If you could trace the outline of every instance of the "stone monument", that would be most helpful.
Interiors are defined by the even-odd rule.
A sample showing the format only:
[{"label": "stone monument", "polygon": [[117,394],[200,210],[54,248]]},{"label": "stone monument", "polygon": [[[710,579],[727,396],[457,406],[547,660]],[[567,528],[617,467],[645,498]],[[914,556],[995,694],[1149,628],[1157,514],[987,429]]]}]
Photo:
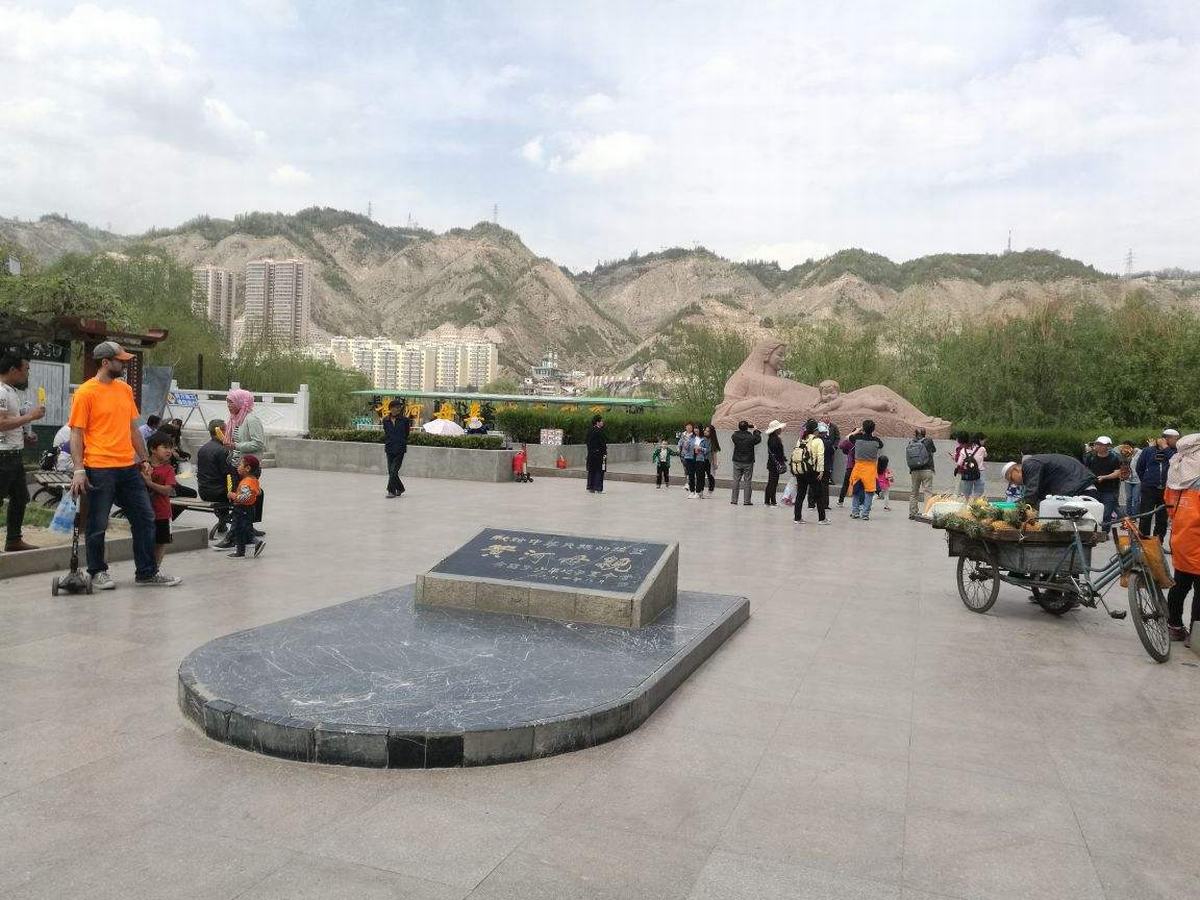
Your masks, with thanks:
[{"label": "stone monument", "polygon": [[252,751],[300,761],[372,767],[415,768],[470,766],[532,759],[595,745],[635,729],[748,618],[750,604],[745,597],[677,590],[679,548],[676,543],[527,531],[489,526],[410,584],[218,638],[189,653],[178,670],[179,703],[185,715],[212,739]]},{"label": "stone monument", "polygon": [[763,341],[756,345],[748,357],[726,382],[723,400],[714,411],[713,425],[720,429],[736,429],[740,420],[747,420],[762,429],[773,419],[787,422],[790,427],[799,427],[809,418],[835,423],[844,435],[859,427],[865,418],[876,421],[876,434],[882,437],[910,437],[916,427],[924,428],[929,437],[937,439],[950,437],[951,423],[924,413],[891,389],[881,385],[873,385],[842,394],[837,381],[825,380],[815,387],[781,377],[779,373],[786,347],[780,341]]},{"label": "stone monument", "polygon": [[418,578],[415,597],[417,605],[442,606],[553,619],[560,621],[613,625],[638,629],[652,623],[666,607],[675,603],[678,579],[678,545],[661,543],[495,528],[488,528]]}]

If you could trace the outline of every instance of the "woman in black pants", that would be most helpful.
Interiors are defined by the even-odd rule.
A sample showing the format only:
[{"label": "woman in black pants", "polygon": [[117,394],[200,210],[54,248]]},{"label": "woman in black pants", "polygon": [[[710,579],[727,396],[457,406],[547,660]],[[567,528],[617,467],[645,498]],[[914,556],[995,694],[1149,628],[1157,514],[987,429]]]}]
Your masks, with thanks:
[{"label": "woman in black pants", "polygon": [[786,424],[773,419],[766,430],[767,438],[767,470],[768,476],[764,494],[764,504],[768,506],[777,506],[777,490],[781,474],[787,469],[787,462],[780,432]]},{"label": "woman in black pants", "polygon": [[[708,492],[712,494],[715,490],[715,479],[714,474],[717,468],[717,453],[721,450],[714,427],[710,424],[703,428],[702,435],[709,443],[709,453],[703,476],[707,483]],[[703,484],[699,484],[700,489],[703,490]]]}]

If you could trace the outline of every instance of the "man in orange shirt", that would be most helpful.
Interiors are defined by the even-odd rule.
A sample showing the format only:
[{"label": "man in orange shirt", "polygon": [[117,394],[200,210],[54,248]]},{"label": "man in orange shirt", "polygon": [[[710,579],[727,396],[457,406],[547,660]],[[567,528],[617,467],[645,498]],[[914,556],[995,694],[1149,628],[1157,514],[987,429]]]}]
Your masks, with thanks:
[{"label": "man in orange shirt", "polygon": [[171,587],[182,580],[160,573],[155,559],[153,510],[140,468],[147,458],[144,440],[137,426],[138,412],[131,387],[121,379],[127,361],[134,358],[115,342],[107,341],[97,345],[92,354],[99,366],[97,375],[78,387],[74,395],[68,424],[71,429],[70,445],[74,468],[71,492],[77,498],[86,493],[88,500],[85,529],[87,566],[95,590],[110,590],[115,587],[105,560],[105,536],[109,517],[114,501],[124,510],[132,535],[137,585]]}]

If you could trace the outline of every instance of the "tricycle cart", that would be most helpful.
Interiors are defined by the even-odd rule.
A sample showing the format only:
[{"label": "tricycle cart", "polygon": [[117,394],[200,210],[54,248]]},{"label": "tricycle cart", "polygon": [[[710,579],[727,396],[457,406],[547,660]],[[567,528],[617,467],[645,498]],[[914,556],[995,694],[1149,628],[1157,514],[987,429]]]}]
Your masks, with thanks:
[{"label": "tricycle cart", "polygon": [[1095,608],[1099,603],[1113,619],[1125,619],[1126,611],[1109,609],[1102,595],[1117,580],[1127,586],[1129,607],[1138,636],[1148,654],[1157,662],[1165,662],[1170,656],[1170,639],[1162,585],[1170,583],[1158,545],[1142,538],[1133,519],[1125,518],[1111,527],[1117,551],[1103,568],[1091,569],[1092,548],[1109,539],[1105,531],[1083,531],[1078,526],[1085,510],[1068,506],[1060,509],[1066,529],[1054,532],[985,531],[977,536],[947,528],[949,555],[957,558],[957,582],[959,594],[966,608],[982,614],[990,609],[997,598],[1001,581],[1031,591],[1034,600],[1046,611],[1059,616],[1077,605]]}]

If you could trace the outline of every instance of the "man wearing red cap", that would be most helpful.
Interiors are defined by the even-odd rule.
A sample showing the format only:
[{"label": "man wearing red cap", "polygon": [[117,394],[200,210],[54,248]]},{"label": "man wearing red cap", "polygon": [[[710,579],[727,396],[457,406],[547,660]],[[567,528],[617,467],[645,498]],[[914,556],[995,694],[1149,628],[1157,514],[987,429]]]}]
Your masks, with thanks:
[{"label": "man wearing red cap", "polygon": [[92,353],[99,366],[96,376],[79,386],[74,395],[68,424],[71,429],[70,449],[74,467],[71,494],[77,498],[87,493],[88,504],[85,529],[87,567],[95,590],[110,590],[116,587],[105,560],[105,537],[109,517],[114,501],[122,508],[130,526],[136,570],[135,585],[173,587],[182,580],[161,573],[155,560],[153,511],[140,466],[148,459],[145,444],[137,424],[139,414],[130,385],[122,379],[126,362],[134,358],[118,344],[107,340],[97,345]]}]

